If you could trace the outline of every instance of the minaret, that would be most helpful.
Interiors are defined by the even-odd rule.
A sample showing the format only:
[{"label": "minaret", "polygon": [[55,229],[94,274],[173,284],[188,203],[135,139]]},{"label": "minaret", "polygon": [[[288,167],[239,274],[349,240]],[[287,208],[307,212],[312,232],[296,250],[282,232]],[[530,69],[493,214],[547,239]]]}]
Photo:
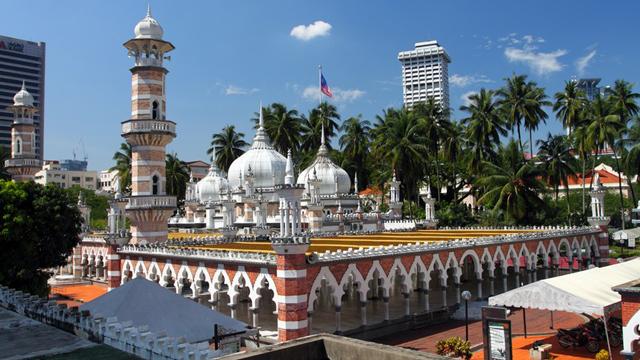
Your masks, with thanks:
[{"label": "minaret", "polygon": [[391,210],[393,216],[397,218],[402,218],[402,203],[400,200],[400,186],[401,182],[397,180],[396,175],[395,168],[393,171],[392,181],[390,183],[390,196],[389,207]]},{"label": "minaret", "polygon": [[5,161],[5,167],[8,173],[10,173],[14,181],[27,181],[32,180],[34,176],[42,167],[42,162],[37,157],[35,153],[35,129],[33,117],[37,110],[34,104],[34,97],[27,91],[24,80],[21,90],[16,93],[13,99],[15,103],[6,109],[14,115],[14,120],[11,126],[11,158]]},{"label": "minaret", "polygon": [[134,58],[134,65],[130,70],[132,74],[131,119],[122,123],[122,135],[132,147],[132,177],[131,194],[127,208],[127,215],[131,221],[131,243],[163,241],[167,239],[167,221],[176,207],[176,197],[166,195],[165,164],[165,148],[176,135],[176,124],[166,119],[165,76],[169,71],[163,67],[164,55],[175,48],[172,44],[162,39],[163,29],[151,15],[149,8],[147,14],[135,27],[135,37],[124,44],[128,51],[129,56]]},{"label": "minaret", "polygon": [[294,175],[292,155],[291,149],[289,149],[287,154],[287,158],[285,174],[285,185],[293,186],[294,184]]}]

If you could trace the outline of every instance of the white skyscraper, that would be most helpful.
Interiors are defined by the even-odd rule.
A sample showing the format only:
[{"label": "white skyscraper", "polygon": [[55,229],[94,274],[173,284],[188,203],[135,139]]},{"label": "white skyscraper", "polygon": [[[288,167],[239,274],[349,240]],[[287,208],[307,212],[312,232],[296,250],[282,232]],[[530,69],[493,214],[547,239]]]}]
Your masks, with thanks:
[{"label": "white skyscraper", "polygon": [[449,98],[448,65],[451,61],[448,55],[443,47],[439,45],[437,40],[415,43],[415,49],[398,53],[398,58],[402,65],[403,95],[404,106],[411,107],[416,103],[426,101],[427,98],[431,96],[438,100],[444,109],[449,108]]}]

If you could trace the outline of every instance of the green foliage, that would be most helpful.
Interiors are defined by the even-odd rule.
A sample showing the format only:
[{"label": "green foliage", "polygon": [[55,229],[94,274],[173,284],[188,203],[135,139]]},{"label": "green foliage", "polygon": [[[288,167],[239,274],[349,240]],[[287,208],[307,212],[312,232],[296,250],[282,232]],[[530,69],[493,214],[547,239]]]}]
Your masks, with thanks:
[{"label": "green foliage", "polygon": [[50,275],[48,269],[64,265],[68,256],[72,255],[72,249],[78,244],[82,220],[76,205],[77,200],[69,192],[52,185],[44,187],[33,182],[16,183],[0,180],[0,249],[0,284],[43,296],[48,293],[47,279]]},{"label": "green foliage", "polygon": [[249,144],[244,139],[245,134],[241,132],[237,132],[234,125],[225,126],[220,133],[213,134],[210,146],[206,153],[210,155],[214,158],[218,167],[226,172],[227,172],[232,162],[244,153]]},{"label": "green foliage", "polygon": [[449,357],[466,359],[470,359],[472,355],[470,342],[464,340],[459,337],[452,337],[445,339],[441,340],[436,343],[436,353],[440,355]]},{"label": "green foliage", "polygon": [[473,216],[471,212],[464,203],[446,202],[436,209],[436,218],[439,220],[438,225],[448,227],[463,227],[477,224],[477,220]]},{"label": "green foliage", "polygon": [[93,190],[83,189],[76,185],[66,190],[71,198],[77,201],[79,192],[82,192],[86,205],[91,209],[91,223],[90,225],[91,229],[102,230],[106,229],[107,215],[108,204],[110,197],[103,195],[96,194]]}]

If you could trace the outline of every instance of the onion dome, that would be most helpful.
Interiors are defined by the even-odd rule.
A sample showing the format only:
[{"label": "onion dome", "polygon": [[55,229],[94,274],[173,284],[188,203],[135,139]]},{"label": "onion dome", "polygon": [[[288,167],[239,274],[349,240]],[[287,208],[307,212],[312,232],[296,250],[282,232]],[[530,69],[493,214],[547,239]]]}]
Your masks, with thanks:
[{"label": "onion dome", "polygon": [[307,168],[301,172],[296,182],[305,186],[307,192],[309,189],[309,179],[313,174],[320,182],[318,192],[319,195],[323,195],[346,194],[350,192],[351,185],[351,181],[347,172],[332,161],[328,155],[328,149],[325,144],[324,128],[323,126],[321,144],[316,157],[312,164]]},{"label": "onion dome", "polygon": [[134,31],[136,39],[150,39],[161,40],[163,35],[163,30],[161,26],[156,19],[152,17],[150,7],[148,7],[147,13],[145,17],[141,20],[138,23],[135,27]]},{"label": "onion dome", "polygon": [[14,106],[33,106],[34,102],[34,99],[32,95],[27,91],[26,86],[24,80],[20,91],[17,92],[13,98],[14,104]]},{"label": "onion dome", "polygon": [[214,156],[208,174],[196,184],[196,190],[197,198],[200,203],[215,202],[220,201],[222,197],[227,191],[229,184],[227,180],[223,175],[219,168],[217,167],[215,159],[215,148],[214,150]]},{"label": "onion dome", "polygon": [[287,160],[284,156],[274,149],[264,128],[264,123],[262,111],[262,107],[260,104],[259,126],[250,149],[234,161],[229,168],[228,175],[229,185],[233,188],[238,188],[243,186],[243,174],[247,174],[250,168],[253,173],[253,188],[270,187],[284,184]]}]

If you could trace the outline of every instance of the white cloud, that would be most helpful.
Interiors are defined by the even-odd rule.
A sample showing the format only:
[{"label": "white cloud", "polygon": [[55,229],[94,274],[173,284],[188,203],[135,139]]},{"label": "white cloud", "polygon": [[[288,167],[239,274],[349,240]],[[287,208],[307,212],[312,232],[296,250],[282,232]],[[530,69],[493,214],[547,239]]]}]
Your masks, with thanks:
[{"label": "white cloud", "polygon": [[493,81],[484,75],[466,75],[454,74],[449,77],[449,81],[453,86],[462,87],[466,87],[466,86],[478,83],[489,83]]},{"label": "white cloud", "polygon": [[246,95],[255,93],[259,91],[260,90],[256,88],[252,88],[248,89],[233,85],[228,85],[225,89],[225,95]]},{"label": "white cloud", "polygon": [[[339,103],[350,103],[364,96],[366,93],[365,91],[358,89],[348,89],[332,88],[333,97],[332,98],[334,102]],[[309,86],[304,89],[302,93],[302,97],[309,100],[318,100],[320,95],[320,89],[316,86]]]},{"label": "white cloud", "polygon": [[579,76],[582,76],[589,65],[591,61],[595,56],[598,50],[594,49],[584,56],[579,58],[575,63],[577,71]]},{"label": "white cloud", "polygon": [[531,46],[526,46],[521,49],[511,47],[507,47],[504,52],[505,55],[510,62],[523,62],[539,75],[544,75],[559,71],[565,66],[561,62],[560,64],[559,58],[567,54],[567,51],[563,49],[559,49],[551,52],[536,52],[536,48]]},{"label": "white cloud", "polygon": [[300,40],[308,41],[314,38],[322,36],[328,36],[332,27],[329,23],[319,20],[318,20],[313,23],[308,25],[299,25],[292,28],[290,35]]},{"label": "white cloud", "polygon": [[463,93],[460,98],[463,102],[463,105],[466,106],[470,105],[470,101],[469,96],[479,93],[476,91],[469,91],[464,93]]}]

